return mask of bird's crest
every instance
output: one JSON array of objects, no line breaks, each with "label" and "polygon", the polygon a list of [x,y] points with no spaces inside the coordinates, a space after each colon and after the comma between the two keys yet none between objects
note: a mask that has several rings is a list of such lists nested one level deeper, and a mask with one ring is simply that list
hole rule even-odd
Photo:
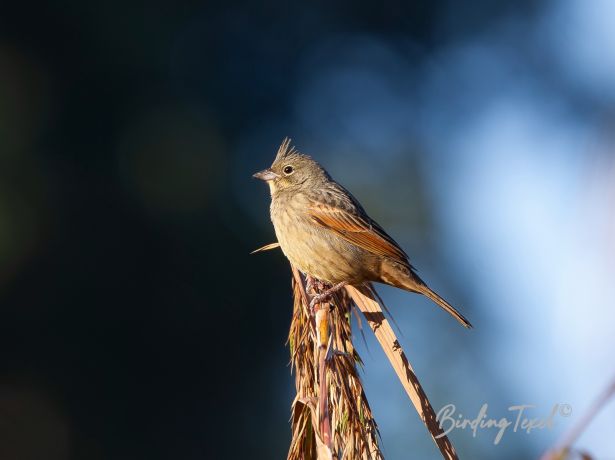
[{"label": "bird's crest", "polygon": [[294,146],[291,146],[291,140],[288,136],[283,141],[278,150],[274,161],[278,161],[292,154],[297,152],[297,151]]}]

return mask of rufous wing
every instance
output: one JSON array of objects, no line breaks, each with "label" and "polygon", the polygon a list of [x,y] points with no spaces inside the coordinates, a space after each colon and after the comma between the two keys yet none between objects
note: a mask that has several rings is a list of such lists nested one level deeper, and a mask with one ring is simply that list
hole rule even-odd
[{"label": "rufous wing", "polygon": [[314,222],[334,232],[349,242],[362,248],[376,255],[385,256],[393,259],[405,265],[409,265],[407,256],[399,246],[378,224],[367,217],[363,217],[347,210],[321,203],[314,203],[309,207],[308,212]]}]

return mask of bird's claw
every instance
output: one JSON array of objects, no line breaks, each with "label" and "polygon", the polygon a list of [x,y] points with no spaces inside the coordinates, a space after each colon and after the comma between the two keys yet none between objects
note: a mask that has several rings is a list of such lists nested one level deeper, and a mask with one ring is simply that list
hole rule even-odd
[{"label": "bird's claw", "polygon": [[314,278],[308,275],[306,278],[306,293],[308,293],[308,294],[314,290],[315,286],[315,282]]},{"label": "bird's claw", "polygon": [[[315,308],[316,304],[319,304],[330,300],[334,298],[332,296],[348,284],[345,282],[341,282],[337,284],[312,297],[312,299],[310,303],[310,307],[313,313],[315,313]],[[323,285],[321,281],[319,286],[322,290]]]},{"label": "bird's claw", "polygon": [[316,305],[324,302],[331,299],[332,295],[329,293],[325,292],[325,293],[318,294],[312,297],[312,299],[309,306],[312,313],[313,314],[315,314],[316,309]]}]

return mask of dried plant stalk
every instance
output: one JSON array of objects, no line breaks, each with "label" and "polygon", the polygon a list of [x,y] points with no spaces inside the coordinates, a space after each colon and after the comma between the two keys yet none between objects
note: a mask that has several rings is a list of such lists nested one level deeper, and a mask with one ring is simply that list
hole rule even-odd
[{"label": "dried plant stalk", "polygon": [[[379,432],[357,372],[357,364],[363,364],[352,344],[351,312],[354,305],[363,313],[425,426],[446,460],[458,460],[457,452],[437,421],[435,412],[383,311],[384,306],[371,283],[360,287],[348,286],[333,297],[330,310],[323,310],[319,308],[316,315],[311,315],[309,298],[304,287],[304,281],[298,270],[291,265],[293,273],[293,290],[294,306],[288,341],[290,345],[292,369],[295,373],[295,387],[297,391],[292,407],[292,438],[287,460],[305,460],[344,459],[379,460],[384,458],[378,444]],[[265,251],[278,247],[279,243],[272,243],[253,252]],[[312,294],[319,294],[318,287]]]},{"label": "dried plant stalk", "polygon": [[573,448],[575,442],[588,427],[598,414],[615,395],[615,377],[609,383],[606,389],[600,394],[587,411],[568,432],[565,433],[555,446],[543,454],[539,460],[566,460],[572,458],[577,455],[584,460],[594,458],[587,453]]},{"label": "dried plant stalk", "polygon": [[[358,288],[349,286],[337,293],[325,309],[317,306],[316,314],[312,314],[309,307],[309,296],[304,287],[304,280],[298,271],[293,267],[294,312],[289,335],[292,368],[295,375],[296,396],[292,406],[292,440],[288,455],[289,460],[359,459],[364,460],[381,460],[383,456],[378,444],[379,433],[357,371],[357,364],[363,364],[352,344],[351,311],[355,304],[368,321],[419,415],[445,459],[454,460],[458,458],[454,448],[437,423],[435,413],[389,323],[385,317],[378,296],[371,285]],[[317,283],[312,296],[322,291],[323,287]]]},{"label": "dried plant stalk", "polygon": [[292,369],[295,375],[296,396],[292,406],[292,440],[288,455],[288,460],[320,460],[324,459],[353,460],[379,460],[384,458],[378,446],[378,430],[357,372],[357,363],[362,362],[353,346],[350,316],[353,302],[344,290],[336,295],[331,302],[333,308],[318,308],[315,315],[311,315],[308,298],[304,288],[304,281],[298,271],[293,268],[294,311],[289,336]]},{"label": "dried plant stalk", "polygon": [[373,286],[369,285],[359,288],[351,286],[346,287],[347,292],[364,315],[376,336],[421,419],[429,431],[434,441],[445,459],[456,460],[458,457],[452,444],[441,428],[436,419],[436,415],[430,402],[426,395],[395,334],[384,314]]}]

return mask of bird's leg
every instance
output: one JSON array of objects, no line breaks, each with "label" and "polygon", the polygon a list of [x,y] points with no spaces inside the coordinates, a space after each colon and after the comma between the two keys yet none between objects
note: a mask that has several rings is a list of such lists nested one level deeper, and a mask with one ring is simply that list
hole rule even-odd
[{"label": "bird's leg", "polygon": [[332,298],[333,294],[340,290],[348,284],[347,282],[340,282],[332,287],[318,294],[313,297],[310,303],[310,307],[313,311],[316,304],[321,303]]},{"label": "bird's leg", "polygon": [[[313,299],[318,291],[324,289],[324,286],[322,282],[316,279],[310,275],[306,273],[305,276],[306,282],[305,291],[310,298]],[[309,308],[312,314],[315,315],[315,311],[314,304],[313,300],[309,303]]]},{"label": "bird's leg", "polygon": [[315,286],[315,280],[311,275],[307,275],[306,273],[306,288],[305,286],[306,293],[311,296],[311,292],[314,290]]}]

